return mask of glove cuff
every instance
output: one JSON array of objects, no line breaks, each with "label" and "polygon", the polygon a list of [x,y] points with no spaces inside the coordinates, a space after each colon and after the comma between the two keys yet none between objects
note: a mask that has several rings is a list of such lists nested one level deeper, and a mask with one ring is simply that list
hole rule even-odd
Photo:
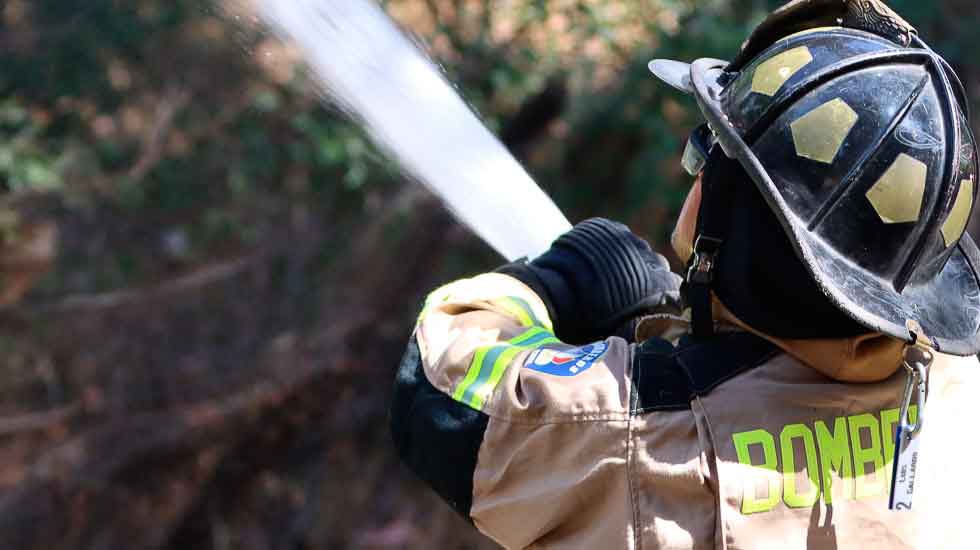
[{"label": "glove cuff", "polygon": [[632,340],[632,332],[625,325],[633,318],[675,300],[680,281],[679,277],[670,272],[667,260],[655,253],[645,241],[635,235],[623,224],[599,218],[582,222],[556,240],[550,249],[540,257],[529,263],[508,264],[497,270],[523,282],[538,294],[548,307],[557,336],[563,341],[573,344],[584,344],[616,334]]},{"label": "glove cuff", "polygon": [[542,273],[532,267],[525,261],[521,260],[504,265],[495,270],[496,273],[507,275],[521,282],[530,288],[541,300],[544,304],[557,333],[561,315],[556,306],[557,301],[567,303],[572,295],[571,291],[561,279],[556,277],[548,277],[546,273]]},{"label": "glove cuff", "polygon": [[[618,312],[636,304],[636,296],[646,296],[656,291],[652,287],[646,258],[642,252],[653,253],[647,243],[634,236],[625,225],[602,218],[593,218],[580,223],[575,230],[562,235],[552,246],[557,249],[566,249],[582,259],[592,274],[600,274],[601,283],[597,287],[576,289],[585,292],[599,293],[606,311]],[[594,319],[595,323],[606,319]]]}]

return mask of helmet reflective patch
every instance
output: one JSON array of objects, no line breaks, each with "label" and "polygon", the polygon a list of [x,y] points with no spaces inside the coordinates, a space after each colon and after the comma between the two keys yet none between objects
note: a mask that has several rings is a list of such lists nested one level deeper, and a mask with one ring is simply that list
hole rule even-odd
[{"label": "helmet reflective patch", "polygon": [[754,74],[752,84],[752,91],[771,97],[775,95],[784,84],[801,69],[813,61],[813,57],[807,47],[803,46],[784,52],[769,59],[759,65]]},{"label": "helmet reflective patch", "polygon": [[952,210],[942,228],[942,233],[946,246],[948,247],[955,243],[962,235],[965,231],[973,204],[974,183],[971,179],[962,181]]},{"label": "helmet reflective patch", "polygon": [[928,172],[928,168],[926,164],[904,153],[898,157],[887,171],[879,180],[866,194],[869,201],[883,222],[887,224],[906,223],[918,221],[920,215]]},{"label": "helmet reflective patch", "polygon": [[824,104],[803,116],[791,124],[792,133],[797,153],[800,157],[806,158],[831,165],[860,116],[843,100],[838,98]]}]

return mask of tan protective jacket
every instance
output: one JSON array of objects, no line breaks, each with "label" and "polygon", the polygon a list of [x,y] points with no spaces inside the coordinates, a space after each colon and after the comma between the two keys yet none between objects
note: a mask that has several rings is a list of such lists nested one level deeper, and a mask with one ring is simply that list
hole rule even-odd
[{"label": "tan protective jacket", "polygon": [[[526,286],[505,275],[489,274],[449,285],[431,294],[416,329],[417,350],[403,364],[392,413],[396,442],[408,462],[481,531],[506,548],[665,549],[808,549],[975,548],[972,497],[979,496],[972,403],[980,403],[977,359],[939,356],[932,365],[915,502],[911,512],[892,512],[887,509],[895,430],[906,377],[900,366],[901,344],[881,337],[805,343],[762,340],[734,327],[722,335],[734,339],[742,364],[717,377],[710,372],[726,361],[699,362],[700,373],[689,373],[688,393],[678,402],[677,380],[649,361],[650,345],[634,346],[617,337],[579,349],[554,339],[544,303]],[[649,319],[639,325],[638,342],[676,328],[662,319]],[[417,372],[412,391],[401,390],[414,367]],[[717,305],[718,317],[740,326],[737,320]],[[400,414],[409,415],[413,427],[398,426]],[[677,355],[683,371],[687,355]],[[859,384],[840,380],[872,379]],[[430,389],[423,400],[420,385]]]}]

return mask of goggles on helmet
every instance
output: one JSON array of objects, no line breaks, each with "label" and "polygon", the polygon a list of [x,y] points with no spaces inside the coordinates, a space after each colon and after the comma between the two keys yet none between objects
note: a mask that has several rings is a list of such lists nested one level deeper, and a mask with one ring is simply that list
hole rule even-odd
[{"label": "goggles on helmet", "polygon": [[682,159],[682,166],[690,176],[695,177],[701,174],[707,163],[711,150],[718,141],[715,137],[708,124],[702,124],[693,131],[688,140]]}]

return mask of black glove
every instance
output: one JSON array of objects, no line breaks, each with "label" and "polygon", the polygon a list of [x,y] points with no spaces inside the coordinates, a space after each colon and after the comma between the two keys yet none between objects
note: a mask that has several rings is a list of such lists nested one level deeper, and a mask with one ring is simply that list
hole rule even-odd
[{"label": "black glove", "polygon": [[557,336],[565,342],[577,345],[585,344],[619,334],[632,342],[632,321],[643,314],[675,305],[679,302],[680,277],[669,270],[669,264],[663,256],[653,251],[647,242],[634,234],[623,224],[600,218],[582,222],[556,240],[548,251],[534,261],[508,264],[496,271],[515,277],[529,286],[542,298],[549,310]]}]

